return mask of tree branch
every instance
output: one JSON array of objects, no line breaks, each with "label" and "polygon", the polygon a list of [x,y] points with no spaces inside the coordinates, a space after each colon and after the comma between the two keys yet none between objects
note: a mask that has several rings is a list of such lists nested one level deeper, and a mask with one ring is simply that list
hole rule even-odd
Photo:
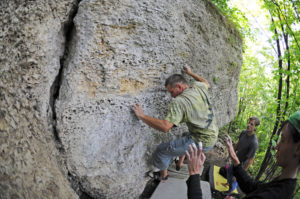
[{"label": "tree branch", "polygon": [[[263,161],[261,165],[260,169],[256,177],[256,180],[258,180],[262,175],[267,167],[270,163],[271,158],[272,140],[274,136],[277,131],[279,123],[281,119],[280,113],[281,109],[281,105],[282,87],[282,82],[283,84],[282,77],[282,64],[283,64],[281,52],[280,43],[277,30],[275,26],[274,32],[277,38],[276,39],[277,48],[278,54],[277,53],[278,58],[279,76],[280,76],[279,80],[278,89],[277,104],[278,102],[276,113],[276,119],[272,134],[269,143],[268,148]],[[272,15],[271,14],[271,19],[273,24],[274,24],[274,20]]]},{"label": "tree branch", "polygon": [[274,1],[276,0],[272,0],[273,4],[277,6],[279,10],[279,11],[283,16],[286,24],[288,28],[291,33],[291,34],[293,37],[299,50],[300,50],[300,48],[297,38],[296,38],[294,33],[292,29],[291,29],[289,24],[286,18],[286,17],[282,12],[280,5],[276,2]]},{"label": "tree branch", "polygon": [[297,7],[295,6],[297,5],[295,5],[293,0],[290,0],[290,3],[291,1],[295,12],[295,14],[299,22],[300,22],[300,19]]}]

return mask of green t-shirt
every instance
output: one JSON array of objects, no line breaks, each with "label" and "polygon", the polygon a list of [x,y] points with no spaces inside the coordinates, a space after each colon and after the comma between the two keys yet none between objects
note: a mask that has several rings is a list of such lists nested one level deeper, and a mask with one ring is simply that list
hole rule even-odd
[{"label": "green t-shirt", "polygon": [[186,89],[182,93],[172,100],[169,107],[167,115],[164,119],[170,122],[177,126],[184,121],[187,125],[190,133],[195,142],[201,141],[204,147],[208,147],[212,145],[216,142],[218,135],[218,128],[216,124],[216,119],[213,113],[212,106],[209,100],[207,89],[208,89],[206,84],[198,81],[194,81],[190,88]]}]

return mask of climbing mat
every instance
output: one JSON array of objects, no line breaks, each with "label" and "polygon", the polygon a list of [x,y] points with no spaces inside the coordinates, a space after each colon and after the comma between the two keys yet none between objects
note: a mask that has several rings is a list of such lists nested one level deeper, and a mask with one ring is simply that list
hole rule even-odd
[{"label": "climbing mat", "polygon": [[220,168],[220,167],[215,165],[211,165],[209,169],[209,180],[210,186],[213,192],[220,192],[224,194],[222,195],[229,195],[239,197],[243,194],[238,185],[231,193],[228,193],[229,188],[229,184],[227,183],[227,179],[223,177],[223,176],[219,174]]}]

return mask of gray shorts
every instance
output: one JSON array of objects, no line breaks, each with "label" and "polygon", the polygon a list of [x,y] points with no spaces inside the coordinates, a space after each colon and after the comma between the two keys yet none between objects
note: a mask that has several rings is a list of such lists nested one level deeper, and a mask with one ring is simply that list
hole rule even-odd
[{"label": "gray shorts", "polygon": [[[153,165],[157,168],[161,170],[165,170],[168,168],[172,161],[174,157],[180,156],[184,155],[186,150],[189,151],[189,147],[188,146],[193,143],[195,143],[191,136],[190,135],[186,135],[181,138],[167,142],[161,143],[156,149],[156,150],[153,155]],[[207,151],[213,148],[214,144],[213,146],[203,148],[203,152]]]}]

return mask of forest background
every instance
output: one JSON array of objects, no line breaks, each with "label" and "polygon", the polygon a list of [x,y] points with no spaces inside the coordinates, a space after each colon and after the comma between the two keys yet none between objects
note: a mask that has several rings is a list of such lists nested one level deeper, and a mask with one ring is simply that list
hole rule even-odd
[{"label": "forest background", "polygon": [[[228,133],[235,142],[242,130],[246,128],[249,117],[254,116],[258,117],[262,121],[256,132],[259,143],[259,148],[256,154],[255,160],[249,169],[250,174],[257,180],[265,181],[269,181],[275,178],[280,171],[275,162],[274,154],[276,153],[275,148],[280,138],[281,128],[282,124],[291,114],[300,109],[300,89],[298,89],[300,78],[300,19],[299,14],[300,4],[300,0],[210,0],[227,19],[231,25],[235,27],[239,32],[244,41],[243,50],[243,62],[239,84],[239,100],[238,111],[233,121],[221,130],[221,136]],[[294,194],[294,198],[300,198],[300,175],[298,175],[298,183]]]}]

